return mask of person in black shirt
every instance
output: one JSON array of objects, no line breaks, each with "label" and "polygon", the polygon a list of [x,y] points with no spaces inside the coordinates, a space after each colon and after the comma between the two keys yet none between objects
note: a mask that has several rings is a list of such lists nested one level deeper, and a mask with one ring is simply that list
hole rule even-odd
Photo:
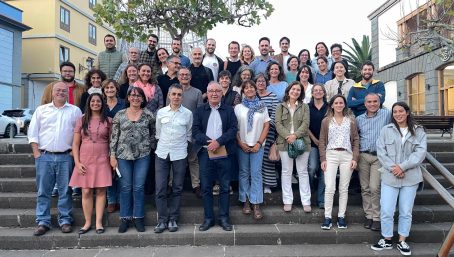
[{"label": "person in black shirt", "polygon": [[177,73],[179,70],[181,66],[181,61],[179,57],[174,55],[172,55],[167,58],[167,65],[168,69],[166,73],[162,75],[159,75],[157,79],[159,85],[163,93],[164,99],[164,106],[166,106],[167,101],[167,97],[170,86],[176,83],[178,84],[179,82],[177,75]]},{"label": "person in black shirt", "polygon": [[198,89],[202,92],[204,101],[206,99],[206,95],[208,83],[214,80],[213,72],[208,68],[202,65],[202,59],[203,55],[201,47],[194,47],[191,54],[192,62],[189,68],[191,72],[192,76],[190,83],[190,85]]}]

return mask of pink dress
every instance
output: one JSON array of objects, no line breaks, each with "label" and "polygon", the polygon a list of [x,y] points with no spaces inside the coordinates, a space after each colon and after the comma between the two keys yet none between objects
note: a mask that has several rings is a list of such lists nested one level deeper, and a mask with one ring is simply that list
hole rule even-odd
[{"label": "pink dress", "polygon": [[109,138],[111,130],[111,119],[109,118],[108,122],[101,123],[100,118],[92,117],[88,129],[89,135],[85,135],[82,129],[82,117],[77,120],[74,133],[80,133],[82,141],[81,142],[79,156],[80,154],[80,161],[86,168],[86,174],[84,175],[79,174],[75,166],[69,185],[70,186],[85,188],[92,188],[107,187],[112,185],[112,169],[110,165],[109,150]]}]

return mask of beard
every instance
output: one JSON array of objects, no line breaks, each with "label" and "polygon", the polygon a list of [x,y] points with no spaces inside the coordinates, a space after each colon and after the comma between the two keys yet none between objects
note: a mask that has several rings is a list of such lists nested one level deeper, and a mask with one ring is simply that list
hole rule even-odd
[{"label": "beard", "polygon": [[67,78],[63,77],[61,78],[63,82],[73,82],[74,81],[74,77],[71,77]]},{"label": "beard", "polygon": [[367,80],[365,81],[369,81],[372,77],[372,74],[363,74],[362,77],[362,79]]}]

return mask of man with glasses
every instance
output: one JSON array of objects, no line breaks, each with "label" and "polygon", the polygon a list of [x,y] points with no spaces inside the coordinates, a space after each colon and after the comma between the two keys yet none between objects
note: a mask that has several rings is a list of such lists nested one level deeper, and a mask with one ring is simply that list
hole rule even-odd
[{"label": "man with glasses", "polygon": [[207,90],[208,102],[195,110],[193,127],[194,149],[197,149],[200,168],[200,175],[202,188],[204,211],[204,222],[199,228],[200,231],[206,231],[215,224],[215,218],[213,208],[213,198],[212,185],[217,178],[220,186],[219,203],[219,225],[226,231],[232,231],[232,226],[229,220],[229,194],[230,178],[231,160],[230,155],[235,154],[235,142],[237,130],[237,120],[232,107],[221,103],[223,91],[219,83],[215,82],[210,82]]},{"label": "man with glasses", "polygon": [[136,47],[130,47],[128,51],[128,61],[122,63],[118,68],[115,74],[113,79],[115,80],[121,85],[127,82],[127,79],[124,73],[125,68],[129,65],[132,64],[138,66],[139,62],[139,49]]},{"label": "man with glasses", "polygon": [[[167,96],[170,86],[176,83],[178,84],[179,82],[177,75],[177,73],[179,70],[181,66],[181,62],[179,57],[174,55],[170,55],[167,59],[167,67],[168,69],[166,73],[158,76],[157,78],[158,84],[163,92],[163,96]],[[165,97],[164,102],[164,106],[168,104],[167,97]]]},{"label": "man with glasses", "polygon": [[139,61],[139,63],[145,63],[150,65],[150,67],[154,67],[156,55],[156,48],[158,44],[159,40],[158,36],[154,34],[151,34],[148,39],[148,46],[145,50],[140,52]]}]

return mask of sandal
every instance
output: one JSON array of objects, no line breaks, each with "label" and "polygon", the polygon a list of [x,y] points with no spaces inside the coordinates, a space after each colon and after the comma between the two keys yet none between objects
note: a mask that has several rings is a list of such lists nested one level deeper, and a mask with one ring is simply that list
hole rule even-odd
[{"label": "sandal", "polygon": [[255,204],[254,206],[253,204],[254,217],[253,215],[254,219],[259,220],[263,218],[263,215],[261,210],[259,204]]},{"label": "sandal", "polygon": [[242,213],[247,215],[250,214],[251,214],[251,207],[249,202],[247,198],[246,201],[245,201],[243,206]]}]

